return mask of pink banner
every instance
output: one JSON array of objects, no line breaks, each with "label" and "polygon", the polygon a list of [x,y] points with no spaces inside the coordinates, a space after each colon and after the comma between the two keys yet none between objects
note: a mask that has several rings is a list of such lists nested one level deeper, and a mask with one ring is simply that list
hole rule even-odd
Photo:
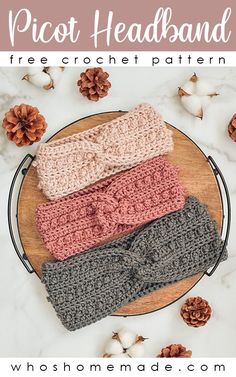
[{"label": "pink banner", "polygon": [[227,50],[235,51],[236,31],[235,15],[236,9],[236,4],[235,0],[208,1],[204,0],[164,0],[160,1],[150,0],[134,0],[118,1],[112,0],[82,1],[74,0],[56,1],[8,0],[0,5],[0,51],[30,51],[39,50],[43,51],[58,50],[78,51],[109,50],[113,51],[124,50],[164,50],[193,50],[216,50],[220,51]]}]

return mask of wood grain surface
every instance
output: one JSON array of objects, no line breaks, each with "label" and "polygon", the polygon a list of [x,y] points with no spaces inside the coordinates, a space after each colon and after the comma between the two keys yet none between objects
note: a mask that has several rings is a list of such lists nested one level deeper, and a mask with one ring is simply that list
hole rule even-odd
[{"label": "wood grain surface", "polygon": [[[187,194],[196,196],[201,201],[207,204],[212,218],[216,220],[220,232],[221,231],[223,215],[221,198],[217,182],[214,174],[205,156],[199,148],[187,137],[182,133],[170,125],[166,125],[173,131],[174,145],[174,151],[168,155],[168,159],[178,166],[180,170],[180,179],[186,189]],[[31,165],[23,181],[19,195],[18,208],[18,222],[20,235],[25,252],[31,264],[40,278],[42,263],[54,259],[49,253],[43,244],[36,228],[35,221],[35,210],[38,204],[48,201],[43,194],[37,187],[38,181],[36,169]],[[196,275],[183,280],[154,292],[131,303],[123,307],[113,314],[127,316],[147,313],[162,308],[178,299],[195,285],[202,276],[202,272]],[[103,113],[84,118],[60,130],[51,140],[55,140],[79,132],[83,131],[113,119],[122,115],[122,112],[110,112],[108,113]]]}]

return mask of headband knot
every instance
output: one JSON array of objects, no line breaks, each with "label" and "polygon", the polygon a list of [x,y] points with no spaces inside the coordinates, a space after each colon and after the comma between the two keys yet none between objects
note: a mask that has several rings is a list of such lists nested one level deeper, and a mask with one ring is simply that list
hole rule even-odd
[{"label": "headband knot", "polygon": [[171,212],[183,208],[185,201],[185,192],[178,178],[178,169],[164,157],[159,156],[147,161],[128,171],[107,179],[79,192],[58,200],[39,205],[36,211],[36,224],[48,250],[60,261],[76,253],[90,248],[112,236],[117,235],[123,232],[130,231],[147,222]]},{"label": "headband knot", "polygon": [[[184,208],[160,218],[128,235],[104,245],[87,251],[60,262],[46,262],[42,268],[42,280],[45,285],[52,303],[58,315],[65,327],[72,331],[99,320],[111,314],[124,305],[150,292],[187,277],[206,270],[215,263],[221,252],[223,243],[219,236],[215,223],[211,219],[206,207],[193,197],[189,197],[186,202]],[[227,252],[225,252],[221,259],[227,259]],[[200,229],[202,235],[196,235]]]}]

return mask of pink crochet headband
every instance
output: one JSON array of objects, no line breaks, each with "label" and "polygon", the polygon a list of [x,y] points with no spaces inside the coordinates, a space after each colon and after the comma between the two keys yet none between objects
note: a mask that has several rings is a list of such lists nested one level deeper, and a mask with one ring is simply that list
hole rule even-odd
[{"label": "pink crochet headband", "polygon": [[36,159],[33,164],[37,169],[39,181],[39,188],[42,189],[47,198],[53,200],[77,191],[99,180],[135,166],[140,163],[156,156],[167,154],[173,149],[172,131],[168,130],[160,115],[148,104],[141,104],[131,111],[120,117],[109,122],[65,138],[40,145],[37,150]]},{"label": "pink crochet headband", "polygon": [[61,199],[39,205],[36,211],[36,223],[39,231],[47,248],[56,259],[61,260],[92,247],[115,235],[119,235],[123,232],[130,231],[147,222],[183,208],[185,201],[183,188],[178,179],[177,168],[163,157],[157,157],[143,163],[130,170],[97,183],[90,187]]}]

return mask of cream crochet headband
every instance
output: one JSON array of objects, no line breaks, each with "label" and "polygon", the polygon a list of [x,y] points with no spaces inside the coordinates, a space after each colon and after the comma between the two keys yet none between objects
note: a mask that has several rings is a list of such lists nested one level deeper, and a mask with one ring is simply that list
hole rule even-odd
[{"label": "cream crochet headband", "polygon": [[39,188],[42,189],[47,198],[53,200],[77,191],[99,180],[135,166],[140,163],[156,156],[167,154],[173,149],[172,131],[168,130],[161,116],[148,104],[141,104],[131,111],[116,119],[83,132],[58,140],[42,144],[38,148],[35,160],[33,164],[37,169],[39,180]]}]

